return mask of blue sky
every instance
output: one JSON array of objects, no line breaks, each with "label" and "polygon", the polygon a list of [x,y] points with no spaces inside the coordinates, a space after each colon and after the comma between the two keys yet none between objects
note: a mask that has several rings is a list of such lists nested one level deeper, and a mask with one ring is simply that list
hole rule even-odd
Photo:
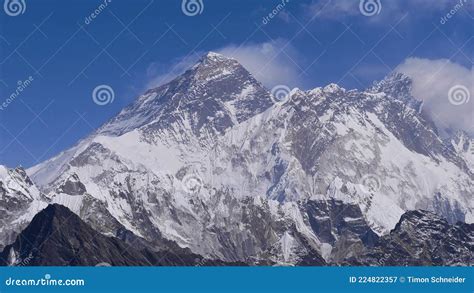
[{"label": "blue sky", "polygon": [[[446,111],[444,102],[448,89],[454,84],[462,84],[472,93],[472,63],[474,59],[473,19],[474,13],[472,2],[415,0],[409,1],[373,1],[379,13],[372,16],[362,14],[357,0],[303,1],[201,0],[200,14],[188,16],[182,11],[182,1],[134,0],[97,1],[93,0],[43,1],[18,0],[22,8],[19,14],[5,6],[0,13],[0,103],[4,103],[18,88],[21,80],[23,90],[0,109],[0,163],[12,167],[19,165],[29,167],[44,160],[73,145],[113,116],[147,89],[169,79],[183,71],[207,51],[218,51],[236,58],[269,88],[279,84],[308,89],[334,82],[346,88],[364,88],[397,68],[410,73],[418,80],[427,80],[426,74],[436,71],[432,84],[441,87],[419,86],[417,92],[446,128],[460,127],[468,131],[472,120],[472,98],[469,104]],[[114,101],[101,106],[93,102],[92,93],[98,85],[107,85],[114,90]],[[89,16],[96,11],[101,11],[93,18]]]}]

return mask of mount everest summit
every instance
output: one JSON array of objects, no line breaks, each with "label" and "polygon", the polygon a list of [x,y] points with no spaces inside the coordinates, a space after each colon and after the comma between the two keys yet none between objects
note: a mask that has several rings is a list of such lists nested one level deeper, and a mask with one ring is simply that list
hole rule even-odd
[{"label": "mount everest summit", "polygon": [[[98,236],[97,251],[122,249],[128,245],[140,249],[127,251],[135,259],[131,262],[118,258],[116,265],[196,265],[203,264],[242,265],[472,265],[474,261],[474,165],[473,140],[461,130],[449,139],[440,137],[434,124],[422,110],[422,103],[410,94],[412,80],[396,72],[365,91],[347,90],[334,84],[308,91],[293,90],[280,102],[237,61],[215,53],[208,53],[193,67],[169,83],[148,91],[97,130],[71,148],[30,169],[0,167],[0,257],[5,265],[14,265],[32,257],[31,264],[90,265],[94,262],[113,262],[108,256],[87,259],[85,253],[76,253],[72,263],[67,246],[62,249],[64,254],[46,262],[36,257],[38,250],[47,255],[49,250],[42,250],[46,238],[31,228],[55,226],[58,231],[77,227],[92,239]],[[74,218],[74,224],[57,225],[49,215],[56,219]],[[166,253],[180,256],[181,262],[166,256],[162,262],[156,260]],[[72,237],[63,230],[61,243]],[[47,247],[58,245],[47,238]]]}]

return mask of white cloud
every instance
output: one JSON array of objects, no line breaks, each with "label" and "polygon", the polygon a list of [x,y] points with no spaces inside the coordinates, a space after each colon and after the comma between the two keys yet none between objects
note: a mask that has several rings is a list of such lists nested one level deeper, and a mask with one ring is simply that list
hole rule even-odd
[{"label": "white cloud", "polygon": [[301,76],[302,70],[298,64],[300,60],[298,52],[289,44],[283,40],[277,40],[268,42],[256,44],[252,44],[241,46],[229,45],[216,51],[228,57],[236,59],[241,64],[258,80],[270,89],[276,85],[285,85],[292,87],[301,86]]},{"label": "white cloud", "polygon": [[309,5],[307,10],[312,16],[316,16],[319,18],[338,19],[343,18],[350,15],[359,15],[360,13],[358,6],[358,1],[348,0],[327,0],[325,1],[316,1]]},{"label": "white cloud", "polygon": [[[316,16],[319,18],[342,20],[348,17],[354,16],[361,17],[372,22],[385,22],[388,18],[397,20],[407,13],[417,16],[421,13],[425,14],[440,11],[448,12],[460,1],[446,0],[396,0],[398,1],[370,0],[318,0],[312,2],[309,6],[306,5],[305,10],[309,12],[311,17]],[[361,13],[359,9],[359,5],[361,2],[368,3],[366,2],[376,3],[377,7],[381,7],[379,16],[375,17],[366,18]],[[462,7],[467,10],[471,8],[467,4]]]},{"label": "white cloud", "polygon": [[[415,97],[424,101],[424,110],[428,112],[440,130],[446,133],[458,129],[464,130],[471,134],[474,134],[474,71],[472,67],[470,69],[446,59],[433,60],[417,58],[408,58],[405,62],[397,67],[397,71],[409,76],[413,79],[413,86],[412,93]],[[469,101],[467,101],[468,96],[464,96],[464,102],[459,105],[455,105],[450,102],[449,93],[452,87],[460,85],[468,89]]]},{"label": "white cloud", "polygon": [[[212,51],[220,53],[227,57],[236,59],[242,65],[259,81],[263,83],[269,89],[276,85],[284,85],[292,87],[302,86],[301,70],[297,64],[301,60],[298,53],[290,44],[280,39],[263,43],[243,45],[244,46],[230,45],[213,50]],[[153,63],[148,66],[147,73],[148,81],[146,85],[146,89],[153,88],[170,81],[194,65],[205,52],[199,52],[183,57],[177,58],[165,64],[161,63]]]}]

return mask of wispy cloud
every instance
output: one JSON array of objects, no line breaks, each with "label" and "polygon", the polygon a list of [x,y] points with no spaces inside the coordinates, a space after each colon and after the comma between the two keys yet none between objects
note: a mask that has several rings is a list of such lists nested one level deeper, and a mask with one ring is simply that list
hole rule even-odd
[{"label": "wispy cloud", "polygon": [[[311,17],[317,16],[315,17],[322,19],[344,20],[345,19],[356,16],[374,22],[386,21],[390,19],[398,19],[403,15],[407,13],[416,16],[423,16],[435,12],[444,11],[448,12],[454,5],[458,4],[459,0],[396,0],[398,1],[387,0],[317,0],[308,5],[304,5],[305,10],[309,13]],[[367,18],[361,13],[359,5],[362,3],[367,2],[376,3],[381,6],[380,14]],[[463,9],[472,9],[472,5],[464,5]]]},{"label": "wispy cloud", "polygon": [[[212,50],[212,51],[220,53],[227,57],[236,59],[242,65],[259,81],[263,83],[266,87],[271,88],[276,85],[285,85],[291,87],[295,87],[302,86],[301,70],[298,64],[301,58],[296,49],[284,40],[280,39],[262,43],[255,43],[239,46],[233,44]],[[198,52],[187,56],[174,59],[165,64],[161,63],[153,63],[148,66],[147,72],[148,82],[145,84],[147,89],[156,87],[170,81],[194,65],[205,52]]]},{"label": "wispy cloud", "polygon": [[[417,58],[409,58],[402,64],[397,67],[396,71],[403,73],[413,79],[413,87],[412,92],[415,97],[424,101],[424,110],[430,115],[437,125],[439,129],[445,133],[449,133],[453,130],[461,129],[466,131],[471,134],[474,134],[474,102],[473,98],[474,92],[474,72],[473,68],[467,68],[463,66],[446,59],[433,60]],[[458,97],[452,96],[457,93],[452,91],[460,88],[467,89],[467,93],[460,91]]]},{"label": "wispy cloud", "polygon": [[285,41],[280,39],[263,43],[254,44],[250,44],[242,46],[231,45],[218,49],[217,52],[235,59],[251,72],[254,77],[266,86],[270,88],[276,85],[286,85],[290,87],[302,86],[302,80],[300,75],[301,71],[298,64],[301,58],[297,50]]}]

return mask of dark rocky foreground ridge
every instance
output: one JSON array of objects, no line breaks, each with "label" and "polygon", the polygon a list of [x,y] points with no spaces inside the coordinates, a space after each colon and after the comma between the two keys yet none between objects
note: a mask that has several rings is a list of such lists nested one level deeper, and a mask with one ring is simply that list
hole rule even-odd
[{"label": "dark rocky foreground ridge", "polygon": [[[211,266],[248,265],[275,265],[271,262],[229,262],[206,259],[185,249],[175,247],[160,251],[153,251],[137,238],[128,242],[118,238],[105,236],[93,229],[67,208],[57,204],[52,204],[35,216],[32,221],[18,236],[14,243],[6,246],[0,256],[0,265],[5,266],[131,266]],[[459,223],[452,225],[433,213],[421,210],[405,212],[396,227],[389,234],[379,238],[363,223],[350,227],[335,218],[339,230],[351,229],[352,232],[344,234],[344,239],[338,246],[347,245],[346,249],[351,249],[353,256],[328,263],[315,251],[302,255],[297,265],[304,266],[336,265],[391,266],[423,266],[427,265],[444,266],[469,266],[474,264],[474,224]],[[322,229],[326,229],[324,223],[313,223]],[[356,240],[350,238],[358,233],[360,237]]]},{"label": "dark rocky foreground ridge", "polygon": [[48,206],[34,217],[32,221],[18,236],[14,243],[5,247],[0,256],[0,265],[5,266],[116,266],[186,266],[209,265],[215,266],[220,265],[245,265],[241,263],[228,263],[220,261],[208,260],[185,249],[177,247],[162,251],[153,251],[146,247],[137,238],[127,242],[118,238],[105,236],[93,229],[67,208],[56,203]]}]

